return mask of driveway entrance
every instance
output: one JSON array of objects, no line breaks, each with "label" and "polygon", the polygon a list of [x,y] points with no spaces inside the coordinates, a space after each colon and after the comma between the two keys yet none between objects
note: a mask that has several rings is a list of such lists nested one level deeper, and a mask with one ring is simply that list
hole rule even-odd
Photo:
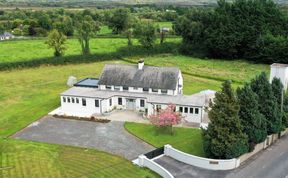
[{"label": "driveway entrance", "polygon": [[27,127],[23,130],[15,134],[13,137],[16,138],[35,141],[51,143],[91,148],[99,150],[118,155],[130,160],[137,158],[140,154],[148,152],[155,149],[155,148],[132,135],[127,132],[124,127],[124,122],[113,121],[108,123],[99,123],[95,122],[83,121],[64,119],[54,118],[51,116],[47,116],[42,119],[34,123]]}]

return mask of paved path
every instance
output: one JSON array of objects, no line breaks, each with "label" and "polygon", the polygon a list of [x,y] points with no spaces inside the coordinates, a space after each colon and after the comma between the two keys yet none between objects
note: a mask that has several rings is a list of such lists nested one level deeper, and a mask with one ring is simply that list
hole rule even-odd
[{"label": "paved path", "polygon": [[99,117],[114,121],[125,121],[130,122],[145,123],[149,123],[149,121],[147,119],[143,118],[143,114],[142,114],[137,111],[121,110],[115,110],[110,113],[106,114],[102,116]]},{"label": "paved path", "polygon": [[107,123],[100,123],[94,122],[82,121],[63,119],[54,118],[50,116],[47,116],[37,122],[32,124],[23,130],[19,132],[12,137],[17,138],[30,140],[44,142],[60,144],[76,146],[88,148],[92,148],[119,155],[131,160],[138,157],[139,155],[150,151],[155,148],[146,143],[140,140],[127,132],[124,127],[124,122],[120,122],[114,121]]},{"label": "paved path", "polygon": [[215,171],[203,169],[193,166],[188,165],[178,161],[166,156],[164,156],[154,161],[156,162],[165,168],[173,175],[177,178],[223,178],[223,177],[230,178],[288,178],[288,134],[279,140],[273,145],[260,153],[255,155],[245,162],[238,168],[234,170],[226,171]]}]

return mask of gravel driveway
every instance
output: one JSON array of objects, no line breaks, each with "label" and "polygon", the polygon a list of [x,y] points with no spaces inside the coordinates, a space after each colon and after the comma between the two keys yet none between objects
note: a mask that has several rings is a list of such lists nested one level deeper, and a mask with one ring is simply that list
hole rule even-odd
[{"label": "gravel driveway", "polygon": [[31,124],[23,130],[17,133],[12,137],[16,138],[37,141],[43,142],[60,144],[76,146],[88,148],[92,148],[103,151],[122,156],[127,159],[131,160],[138,157],[141,154],[151,151],[155,148],[132,135],[127,132],[124,127],[124,122],[113,121],[108,123],[102,123],[82,121],[54,118],[51,116],[46,116],[40,120]]}]

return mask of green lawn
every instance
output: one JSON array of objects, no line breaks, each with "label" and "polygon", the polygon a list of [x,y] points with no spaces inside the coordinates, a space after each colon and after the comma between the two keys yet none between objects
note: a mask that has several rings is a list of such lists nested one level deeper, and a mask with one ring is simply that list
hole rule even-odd
[{"label": "green lawn", "polygon": [[44,178],[53,178],[90,177],[109,178],[113,177],[122,178],[134,178],[159,177],[147,169],[144,169],[134,166],[131,162],[120,157],[96,150],[79,148],[67,146],[49,144],[26,141],[7,139],[9,140],[2,140],[1,146],[2,146],[1,154],[2,158],[0,174],[0,178],[23,178],[27,177]]},{"label": "green lawn", "polygon": [[125,124],[125,128],[131,133],[135,135],[145,141],[156,147],[161,147],[165,145],[165,144],[169,144],[173,146],[175,148],[187,153],[199,156],[204,156],[203,145],[202,141],[201,130],[200,129],[186,128],[174,128],[174,135],[169,134],[165,133],[157,133],[154,126],[152,125],[143,124],[137,123],[132,123],[126,122]]},{"label": "green lawn", "polygon": [[[0,42],[0,64],[9,62],[10,63],[22,61],[28,61],[50,57],[53,57],[53,49],[48,49],[45,43],[45,39],[36,39],[34,40],[26,40],[4,41]],[[127,39],[123,38],[95,38],[90,40],[90,48],[92,54],[105,54],[107,57],[110,54],[118,52],[122,48],[127,47]],[[65,52],[65,56],[80,55],[81,53],[81,47],[77,39],[68,39],[66,44],[67,48]],[[174,42],[178,43],[182,40],[179,38],[169,38],[165,41],[170,42]],[[139,45],[138,41],[134,38],[133,43],[135,45]]]}]

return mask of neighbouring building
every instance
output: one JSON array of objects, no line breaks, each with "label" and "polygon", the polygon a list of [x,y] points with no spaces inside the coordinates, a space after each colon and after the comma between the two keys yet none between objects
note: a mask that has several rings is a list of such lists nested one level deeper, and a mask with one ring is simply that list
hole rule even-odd
[{"label": "neighbouring building", "polygon": [[6,32],[3,33],[5,34],[0,35],[0,41],[5,40],[13,39],[14,37],[15,36],[10,33]]},{"label": "neighbouring building", "polygon": [[176,105],[176,110],[182,113],[186,121],[196,123],[202,123],[206,116],[205,107],[208,106],[209,101],[214,98],[215,91],[208,90],[192,95],[183,95],[183,79],[181,71],[175,67],[163,67],[145,66],[143,59],[136,65],[110,64],[106,64],[99,79],[93,78],[87,78],[80,81],[66,91],[61,94],[61,106],[58,110],[57,114],[64,115],[86,117],[90,117],[96,115],[108,113],[116,109],[127,110],[132,110],[140,112],[147,116],[152,114],[160,109],[163,109],[172,103]]},{"label": "neighbouring building", "polygon": [[281,81],[284,87],[285,92],[287,90],[288,78],[288,64],[273,63],[270,67],[270,83],[271,83],[274,77],[279,78]]}]

